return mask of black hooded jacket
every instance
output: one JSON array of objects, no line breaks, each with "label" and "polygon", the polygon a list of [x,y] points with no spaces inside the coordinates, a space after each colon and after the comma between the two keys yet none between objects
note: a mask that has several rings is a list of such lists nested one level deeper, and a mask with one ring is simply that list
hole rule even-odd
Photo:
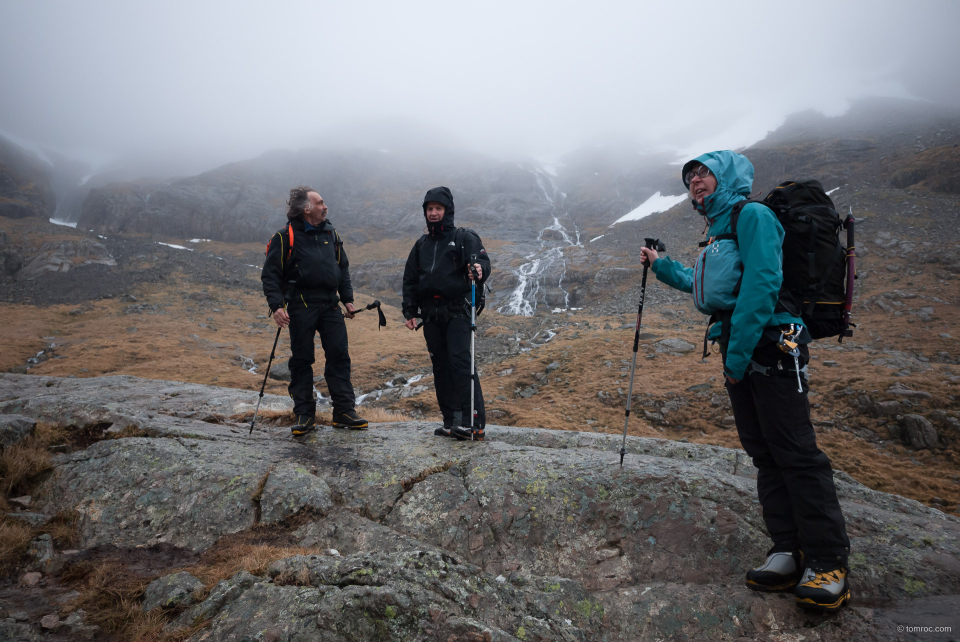
[{"label": "black hooded jacket", "polygon": [[409,254],[404,270],[402,311],[406,319],[421,317],[423,308],[461,302],[469,295],[471,288],[467,272],[466,264],[470,257],[475,255],[483,273],[478,285],[482,286],[491,274],[490,261],[478,235],[470,229],[463,229],[458,233],[454,224],[455,208],[451,191],[446,187],[436,187],[427,192],[423,200],[424,217],[427,202],[437,202],[445,206],[444,218],[436,223],[427,222],[428,232],[417,241]]},{"label": "black hooded jacket", "polygon": [[306,231],[302,216],[291,220],[289,224],[293,232],[293,245],[290,253],[289,227],[285,227],[274,235],[268,245],[261,277],[263,288],[271,313],[283,306],[285,301],[306,306],[313,304],[335,304],[338,300],[351,304],[354,299],[349,270],[349,263],[340,238],[334,227],[327,220],[311,231]]}]

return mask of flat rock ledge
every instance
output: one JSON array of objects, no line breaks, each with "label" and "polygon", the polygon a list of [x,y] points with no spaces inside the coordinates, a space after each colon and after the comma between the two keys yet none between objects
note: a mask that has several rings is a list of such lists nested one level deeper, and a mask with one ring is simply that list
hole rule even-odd
[{"label": "flat rock ledge", "polygon": [[[742,451],[646,438],[628,437],[624,467],[618,466],[618,436],[488,425],[488,442],[468,443],[434,437],[431,422],[376,424],[367,432],[320,430],[296,441],[286,431],[261,425],[251,436],[237,418],[253,410],[256,392],[127,377],[72,379],[0,374],[0,413],[67,425],[102,425],[108,434],[133,426],[141,436],[103,440],[55,458],[55,472],[34,495],[36,513],[50,515],[72,510],[80,513],[81,548],[171,546],[202,552],[223,536],[309,511],[309,519],[293,533],[302,547],[317,552],[275,561],[263,577],[243,573],[213,587],[207,598],[168,623],[168,632],[210,620],[191,640],[524,640],[922,640],[897,628],[899,624],[915,626],[940,615],[955,619],[960,600],[960,520],[908,499],[870,490],[843,473],[835,475],[852,542],[851,569],[855,604],[831,616],[800,611],[788,596],[755,594],[742,586],[743,573],[763,558],[768,544],[755,491],[755,470]],[[263,407],[287,411],[290,399],[267,395]]]}]

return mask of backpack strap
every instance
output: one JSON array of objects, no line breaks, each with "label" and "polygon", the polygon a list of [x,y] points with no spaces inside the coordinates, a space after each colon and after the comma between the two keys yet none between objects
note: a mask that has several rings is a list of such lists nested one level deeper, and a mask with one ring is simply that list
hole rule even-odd
[{"label": "backpack strap", "polygon": [[342,239],[339,237],[339,233],[334,229],[334,239],[336,259],[338,266],[342,267],[341,262],[342,251],[343,243]]}]

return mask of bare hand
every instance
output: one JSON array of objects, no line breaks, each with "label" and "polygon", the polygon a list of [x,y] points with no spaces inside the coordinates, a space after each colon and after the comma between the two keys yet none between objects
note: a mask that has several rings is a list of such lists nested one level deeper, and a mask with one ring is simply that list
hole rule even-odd
[{"label": "bare hand", "polygon": [[416,328],[416,319],[407,319],[405,322],[405,326],[409,329],[411,330],[415,330]]},{"label": "bare hand", "polygon": [[346,303],[345,306],[346,310],[345,314],[346,318],[350,319],[354,318],[356,313],[356,309],[352,303]]},{"label": "bare hand", "polygon": [[284,308],[279,308],[273,313],[273,317],[278,327],[286,327],[290,322],[290,318],[287,312]]},{"label": "bare hand", "polygon": [[725,375],[726,379],[730,382],[731,385],[735,385],[740,382],[738,381],[740,380],[732,378],[730,375]]},{"label": "bare hand", "polygon": [[[478,279],[482,279],[483,274],[481,265],[478,263],[473,265],[473,267],[476,271]],[[474,280],[473,272],[468,269],[468,275],[470,280]]]},{"label": "bare hand", "polygon": [[645,247],[642,247],[640,250],[642,254],[641,263],[643,265],[646,267],[651,267],[653,262],[657,260],[659,256],[657,251],[653,249]]}]

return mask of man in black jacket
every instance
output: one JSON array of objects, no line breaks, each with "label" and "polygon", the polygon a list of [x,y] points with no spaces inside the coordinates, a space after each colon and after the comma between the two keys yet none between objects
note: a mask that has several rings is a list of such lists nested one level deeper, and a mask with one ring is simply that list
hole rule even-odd
[{"label": "man in black jacket", "polygon": [[288,226],[275,234],[268,245],[261,279],[271,314],[279,327],[289,326],[292,356],[288,361],[291,377],[288,389],[293,400],[297,420],[290,430],[296,437],[315,429],[316,401],[314,395],[312,366],[315,360],[314,334],[319,332],[325,358],[324,376],[333,402],[333,420],[335,428],[367,429],[367,422],[355,413],[355,397],[351,380],[351,362],[348,351],[348,338],[340,301],[346,306],[346,318],[353,318],[355,312],[348,260],[339,235],[326,218],[328,209],[319,193],[312,188],[301,186],[291,190],[288,202]]},{"label": "man in black jacket", "polygon": [[[478,235],[470,229],[454,227],[454,203],[450,189],[437,186],[427,192],[423,204],[428,231],[413,247],[406,262],[403,280],[403,312],[408,329],[416,330],[416,317],[422,317],[424,334],[432,361],[437,399],[445,425],[435,431],[435,435],[477,440],[484,440],[485,410],[479,379],[471,370],[471,325],[470,296],[473,274],[468,267],[471,263],[477,277],[477,287],[480,293],[491,271],[489,258]],[[474,418],[470,417],[470,379],[474,382]]]}]

